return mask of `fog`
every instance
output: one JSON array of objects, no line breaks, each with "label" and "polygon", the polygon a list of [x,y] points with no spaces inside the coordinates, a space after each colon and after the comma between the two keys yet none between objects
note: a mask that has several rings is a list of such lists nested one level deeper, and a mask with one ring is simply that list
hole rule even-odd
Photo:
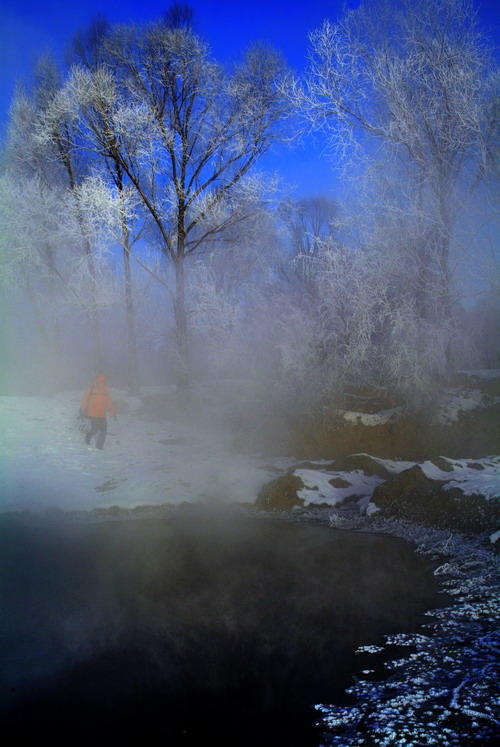
[{"label": "fog", "polygon": [[[436,605],[436,586],[429,567],[407,546],[392,539],[256,518],[250,507],[262,486],[293,463],[303,435],[320,433],[327,452],[345,402],[365,398],[392,411],[429,416],[440,393],[460,370],[499,366],[498,221],[494,210],[497,181],[495,58],[487,50],[472,4],[459,0],[403,2],[373,2],[346,11],[341,26],[326,22],[309,36],[309,67],[299,76],[269,44],[251,47],[233,67],[213,58],[208,41],[191,25],[190,9],[175,7],[149,24],[112,25],[99,18],[70,40],[64,65],[45,54],[36,62],[31,80],[13,96],[0,174],[0,443],[3,459],[0,473],[3,574],[2,724],[31,739],[42,733],[111,741],[171,739],[176,744],[198,744],[210,735],[217,744],[317,744],[312,705],[339,699],[361,659],[353,657],[356,646],[380,641],[385,633],[415,630],[425,609]],[[314,181],[294,187],[261,168],[315,142],[326,143],[322,156],[341,174],[334,194],[316,194]],[[85,442],[86,421],[77,420],[82,394],[98,375],[106,375],[118,420],[110,419],[103,451]]]},{"label": "fog", "polygon": [[186,506],[172,513],[171,517],[98,523],[2,517],[1,546],[3,577],[2,626],[2,724],[31,739],[42,730],[55,738],[84,740],[97,732],[101,738],[120,740],[169,738],[173,744],[196,744],[209,737],[222,744],[316,744],[314,703],[340,697],[352,670],[366,665],[364,658],[352,655],[358,645],[381,642],[384,634],[414,630],[426,608],[436,604],[436,585],[427,566],[402,540],[338,532],[322,527],[252,519],[234,509],[217,510]]}]

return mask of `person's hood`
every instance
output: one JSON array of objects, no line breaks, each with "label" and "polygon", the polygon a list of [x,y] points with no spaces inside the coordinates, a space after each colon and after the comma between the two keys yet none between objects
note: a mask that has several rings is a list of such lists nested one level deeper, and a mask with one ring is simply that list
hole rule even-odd
[{"label": "person's hood", "polygon": [[95,384],[107,384],[107,380],[105,376],[104,376],[101,375],[96,377]]}]

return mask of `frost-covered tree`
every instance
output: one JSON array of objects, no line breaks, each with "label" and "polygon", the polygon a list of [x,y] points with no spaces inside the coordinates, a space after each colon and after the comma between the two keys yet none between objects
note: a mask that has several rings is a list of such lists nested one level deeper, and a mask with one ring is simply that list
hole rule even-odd
[{"label": "frost-covered tree", "polygon": [[[139,195],[156,235],[156,245],[175,268],[174,309],[179,369],[178,382],[181,391],[188,386],[188,315],[186,307],[185,260],[220,238],[229,228],[249,217],[245,210],[261,196],[262,182],[251,177],[250,170],[279,135],[279,128],[286,106],[278,84],[284,72],[283,62],[275,52],[263,46],[252,47],[241,64],[229,73],[212,59],[206,43],[185,24],[176,26],[166,20],[144,26],[116,26],[106,35],[104,61],[97,69],[75,67],[59,95],[57,108],[61,115],[70,117],[76,136],[70,145],[79,144],[118,166]],[[237,200],[238,192],[245,199]]]},{"label": "frost-covered tree", "polygon": [[468,195],[483,182],[496,159],[495,146],[498,139],[498,98],[495,94],[497,77],[488,48],[478,27],[476,14],[471,0],[379,0],[348,11],[337,24],[327,21],[310,35],[309,67],[304,81],[295,81],[294,98],[310,126],[327,130],[334,153],[344,165],[352,164],[354,154],[361,154],[364,160],[378,156],[379,168],[397,172],[398,206],[403,210],[407,205],[417,217],[418,239],[408,243],[420,276],[417,300],[421,317],[427,319],[436,313],[435,292],[439,280],[439,314],[447,318],[451,315],[451,257],[453,249],[453,233],[458,217],[463,213]]},{"label": "frost-covered tree", "polygon": [[322,242],[328,238],[333,238],[338,214],[338,208],[335,202],[322,194],[314,197],[304,198],[298,200],[288,199],[280,206],[279,213],[280,219],[283,223],[287,237],[284,243],[289,244],[289,251],[285,251],[284,256],[278,267],[278,273],[281,279],[286,283],[298,304],[312,305],[317,294],[317,280],[316,275],[317,265],[314,261],[321,252]]},{"label": "frost-covered tree", "polygon": [[[34,72],[32,90],[30,95],[20,91],[14,99],[10,112],[7,146],[7,161],[12,174],[21,177],[28,175],[37,178],[45,189],[64,187],[73,200],[79,235],[79,239],[89,278],[87,312],[89,318],[93,347],[93,363],[96,370],[102,367],[102,358],[97,293],[97,279],[98,271],[89,232],[79,205],[78,187],[88,172],[87,159],[71,145],[70,124],[66,118],[53,116],[54,104],[61,82],[61,74],[52,56],[44,55],[38,62]],[[39,137],[42,130],[45,137]]]},{"label": "frost-covered tree", "polygon": [[[285,328],[279,345],[282,356],[282,376],[295,393],[295,400],[316,413],[333,412],[346,392],[378,391],[394,402],[412,406],[423,406],[432,396],[436,382],[446,376],[448,363],[447,347],[456,334],[452,322],[444,319],[439,324],[421,319],[410,288],[401,287],[401,265],[379,247],[366,251],[328,239],[322,242],[318,255],[309,261],[316,286],[314,303],[307,306],[289,308],[287,315],[292,322]],[[286,309],[286,295],[280,310]],[[462,350],[462,363],[465,359],[466,350]]]},{"label": "frost-covered tree", "polygon": [[0,284],[9,296],[14,288],[21,292],[31,307],[33,321],[39,338],[48,354],[49,369],[43,372],[49,382],[57,388],[57,364],[60,352],[59,330],[60,316],[60,305],[56,300],[62,295],[61,290],[67,288],[67,281],[58,256],[56,244],[61,216],[61,195],[45,188],[42,182],[34,177],[13,180],[7,173],[0,178]]},{"label": "frost-covered tree", "polygon": [[[105,254],[107,245],[101,222],[93,227],[85,214],[87,198],[84,194],[79,195],[77,210],[74,194],[60,183],[54,182],[49,185],[37,175],[12,174],[8,170],[0,179],[0,281],[12,302],[12,308],[31,306],[31,315],[26,316],[32,320],[34,348],[40,352],[40,377],[56,390],[62,385],[65,354],[62,339],[68,311],[76,310],[78,318],[89,319],[91,308],[104,309],[116,304],[116,293]],[[94,277],[90,276],[86,256],[82,254],[80,222],[83,216],[86,222],[87,230],[95,252]],[[15,325],[14,317],[9,320]],[[81,184],[78,189],[84,192]]]}]

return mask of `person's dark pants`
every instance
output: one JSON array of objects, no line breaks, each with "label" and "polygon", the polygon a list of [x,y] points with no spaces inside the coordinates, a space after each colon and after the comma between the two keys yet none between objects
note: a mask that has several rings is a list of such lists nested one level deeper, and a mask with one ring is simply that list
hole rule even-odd
[{"label": "person's dark pants", "polygon": [[90,417],[91,425],[91,429],[87,433],[85,437],[86,444],[90,444],[91,438],[97,434],[96,445],[97,449],[102,449],[105,441],[107,430],[107,422],[106,418]]}]

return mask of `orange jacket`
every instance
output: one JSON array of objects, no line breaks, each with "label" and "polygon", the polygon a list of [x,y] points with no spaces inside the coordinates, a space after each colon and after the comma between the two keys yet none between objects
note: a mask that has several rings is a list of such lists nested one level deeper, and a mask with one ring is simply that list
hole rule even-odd
[{"label": "orange jacket", "polygon": [[109,394],[107,382],[105,376],[98,376],[93,386],[86,389],[83,395],[81,405],[81,410],[86,410],[86,416],[104,418],[108,410],[111,414],[116,414],[115,408]]}]

